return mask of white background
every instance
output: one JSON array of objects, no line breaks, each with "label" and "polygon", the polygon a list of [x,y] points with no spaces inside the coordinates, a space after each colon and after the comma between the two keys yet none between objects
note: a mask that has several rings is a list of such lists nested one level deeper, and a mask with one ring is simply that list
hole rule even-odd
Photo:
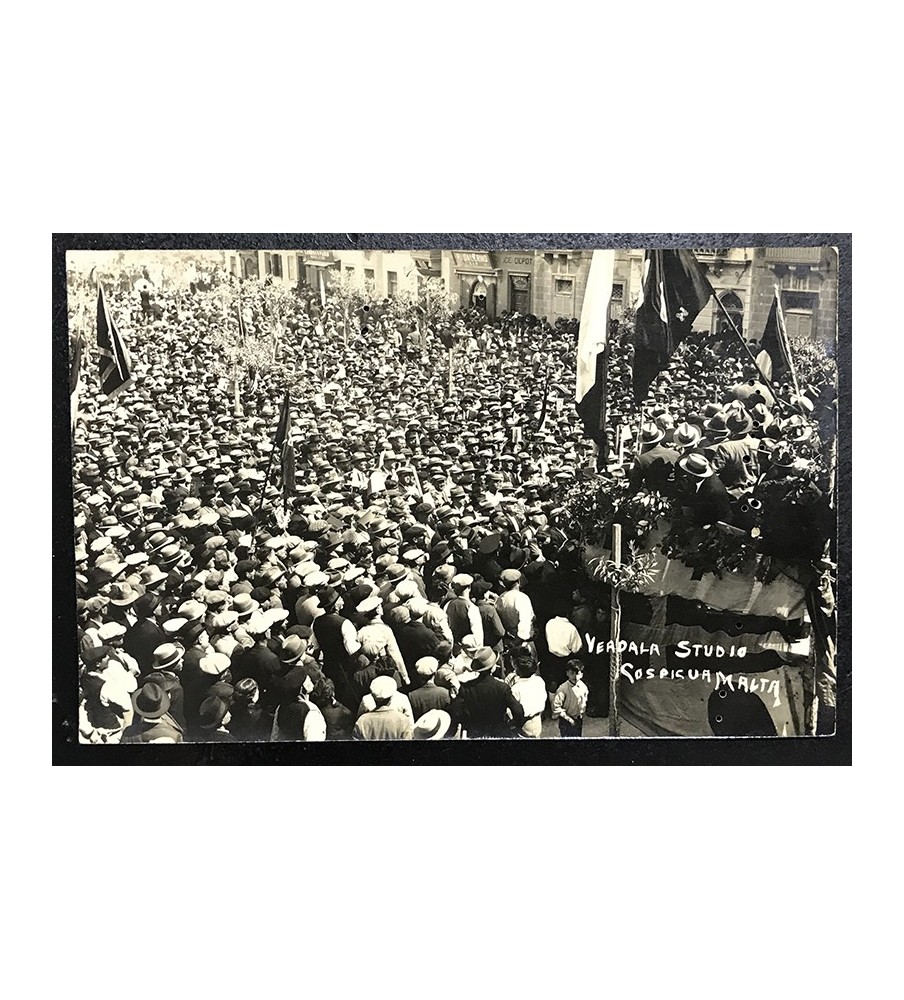
[{"label": "white background", "polygon": [[[879,959],[891,932],[880,905],[893,870],[883,851],[900,782],[883,770],[900,750],[897,671],[902,667],[888,603],[898,553],[899,439],[900,242],[892,227],[900,156],[882,138],[895,132],[893,35],[860,4],[837,19],[831,9],[763,3],[726,15],[724,5],[623,5],[205,4],[83,4],[8,14],[5,285],[7,597],[8,931],[14,995],[247,996],[274,993],[448,997],[597,995],[725,997],[886,995]],[[602,232],[855,231],[857,256],[858,496],[857,650],[859,779],[848,769],[420,769],[49,769],[49,641],[50,405],[50,232],[158,232]]]}]

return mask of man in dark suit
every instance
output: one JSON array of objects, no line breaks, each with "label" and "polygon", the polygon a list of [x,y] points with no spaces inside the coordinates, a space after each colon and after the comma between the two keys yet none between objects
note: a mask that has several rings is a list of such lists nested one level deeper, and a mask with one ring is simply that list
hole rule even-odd
[{"label": "man in dark suit", "polygon": [[492,672],[497,662],[497,655],[487,647],[482,647],[473,658],[471,668],[478,672],[478,677],[461,685],[458,695],[452,702],[449,709],[454,724],[460,724],[467,733],[468,738],[485,738],[511,736],[524,723],[524,712],[508,684],[492,676]]},{"label": "man in dark suit", "polygon": [[670,481],[680,454],[674,449],[663,445],[664,430],[654,424],[648,424],[643,427],[641,434],[642,452],[635,461],[629,476],[630,485],[635,492],[643,487],[665,493],[672,488]]},{"label": "man in dark suit", "polygon": [[447,710],[451,701],[450,692],[446,688],[435,685],[435,676],[439,666],[438,660],[432,656],[427,656],[417,661],[415,672],[420,680],[420,685],[408,694],[415,720],[433,709]]},{"label": "man in dark suit", "polygon": [[314,619],[313,632],[322,653],[322,666],[324,674],[332,680],[335,686],[337,699],[351,709],[357,707],[356,694],[349,680],[353,671],[353,657],[362,649],[353,622],[339,613],[343,610],[342,600],[334,589],[328,588],[320,594],[320,602],[325,613]]},{"label": "man in dark suit", "polygon": [[694,520],[701,525],[708,525],[720,521],[732,523],[731,498],[721,480],[714,474],[714,470],[708,458],[703,454],[692,452],[679,460],[678,467],[683,476],[678,485],[679,495],[682,505],[691,509]]},{"label": "man in dark suit", "polygon": [[268,704],[274,677],[281,675],[282,666],[278,657],[268,646],[270,619],[260,612],[255,612],[244,625],[245,630],[254,641],[254,645],[233,658],[232,665],[233,682],[245,678],[251,678],[258,684],[262,706]]},{"label": "man in dark suit", "polygon": [[171,713],[171,696],[160,683],[148,682],[131,695],[135,715],[132,723],[123,731],[122,743],[148,743],[161,740],[174,743],[184,742],[184,730],[181,724]]},{"label": "man in dark suit", "polygon": [[167,642],[167,635],[152,618],[159,605],[159,599],[149,591],[136,600],[133,609],[138,621],[128,629],[123,639],[123,649],[136,660],[143,676],[152,669],[154,649]]},{"label": "man in dark suit", "polygon": [[495,596],[492,601],[487,598],[491,591],[491,585],[485,581],[476,581],[472,588],[472,595],[480,614],[484,629],[483,640],[485,645],[490,647],[499,655],[502,650],[502,643],[505,633],[505,628],[495,608]]},{"label": "man in dark suit", "polygon": [[426,602],[417,603],[417,598],[411,601],[416,614],[412,614],[411,607],[392,610],[392,616],[397,611],[407,612],[407,619],[393,629],[411,683],[416,684],[416,663],[420,658],[434,656],[439,640],[436,635],[421,619],[426,607]]}]

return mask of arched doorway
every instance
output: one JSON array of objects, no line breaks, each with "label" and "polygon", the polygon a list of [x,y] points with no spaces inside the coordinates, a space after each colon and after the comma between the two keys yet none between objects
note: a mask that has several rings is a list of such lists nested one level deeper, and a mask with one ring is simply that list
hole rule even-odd
[{"label": "arched doorway", "polygon": [[487,301],[488,289],[486,284],[481,277],[472,284],[470,291],[470,306],[486,313],[487,309]]},{"label": "arched doorway", "polygon": [[[739,333],[744,334],[744,306],[739,296],[733,290],[719,294],[719,300],[727,313],[731,318]],[[713,312],[713,332],[721,336],[725,335],[735,336],[731,325],[722,310],[718,309]]]}]

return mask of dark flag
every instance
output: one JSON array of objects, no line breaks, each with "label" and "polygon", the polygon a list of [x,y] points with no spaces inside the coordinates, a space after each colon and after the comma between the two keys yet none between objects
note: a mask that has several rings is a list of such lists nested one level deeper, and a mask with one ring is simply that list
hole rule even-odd
[{"label": "dark flag", "polygon": [[713,289],[691,250],[683,249],[673,250],[647,250],[641,300],[635,315],[635,352],[633,368],[633,385],[635,401],[641,402],[646,396],[652,383],[660,372],[666,368],[674,351],[691,330],[693,323],[713,294]]},{"label": "dark flag", "polygon": [[779,292],[776,287],[771,308],[760,344],[760,348],[756,358],[757,365],[767,381],[777,381],[792,371],[783,314],[779,297]]},{"label": "dark flag", "polygon": [[239,343],[243,346],[245,346],[247,342],[247,334],[244,319],[242,313],[241,302],[240,299],[237,303],[238,333]]},{"label": "dark flag", "polygon": [[287,389],[282,405],[274,445],[275,449],[279,452],[280,458],[284,498],[287,499],[295,493],[295,461],[294,450],[290,439],[289,428],[290,394]]},{"label": "dark flag", "polygon": [[132,384],[131,365],[129,356],[108,307],[102,286],[98,284],[97,320],[97,344],[99,356],[99,376],[101,389],[108,397],[112,397]]}]

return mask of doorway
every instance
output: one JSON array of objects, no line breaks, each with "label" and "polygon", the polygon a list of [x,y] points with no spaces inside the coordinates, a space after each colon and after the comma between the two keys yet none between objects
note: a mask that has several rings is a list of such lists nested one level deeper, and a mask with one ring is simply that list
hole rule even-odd
[{"label": "doorway", "polygon": [[530,275],[509,275],[509,312],[516,312],[522,315],[529,315],[531,310],[530,293]]}]

